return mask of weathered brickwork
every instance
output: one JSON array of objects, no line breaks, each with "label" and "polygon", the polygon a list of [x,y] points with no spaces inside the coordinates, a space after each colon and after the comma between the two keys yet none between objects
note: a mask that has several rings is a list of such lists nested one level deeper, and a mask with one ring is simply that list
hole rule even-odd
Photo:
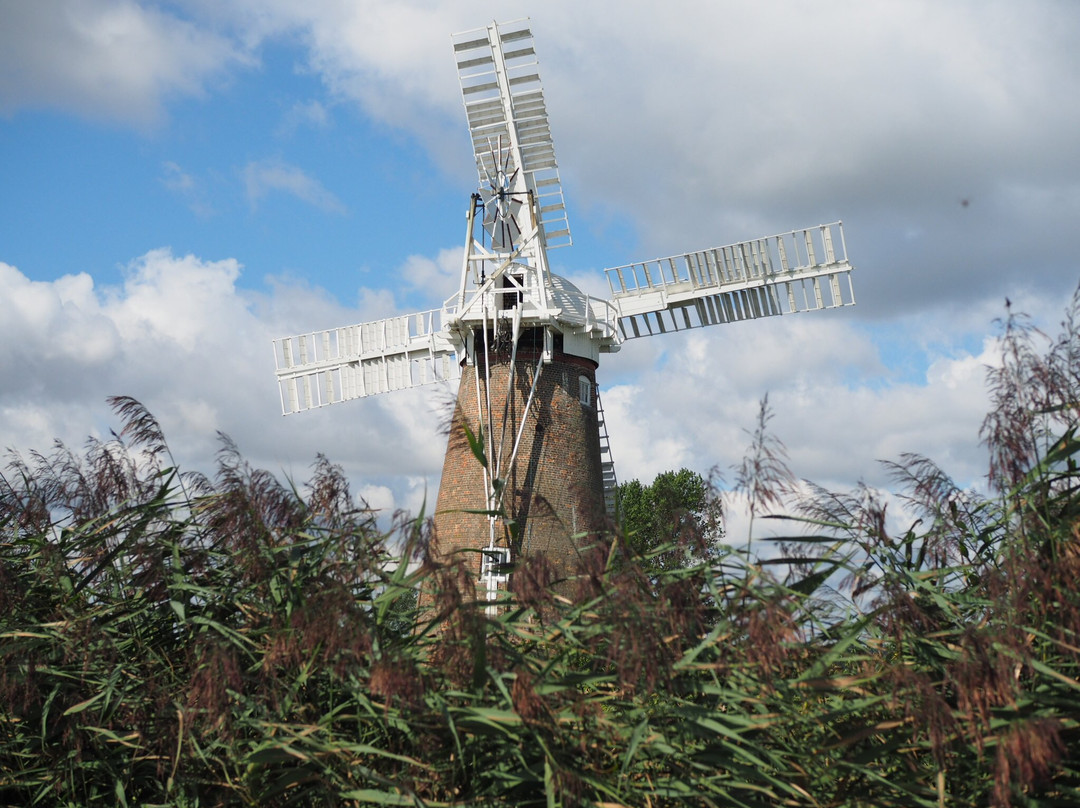
[{"label": "weathered brickwork", "polygon": [[[509,389],[510,361],[507,357],[491,359],[490,390],[494,441],[483,428],[488,467],[492,469],[501,450],[506,490],[503,511],[520,526],[516,543],[512,540],[504,520],[497,521],[496,546],[512,546],[513,557],[542,551],[561,573],[571,570],[578,548],[593,541],[604,520],[599,436],[594,392],[586,405],[580,401],[580,377],[587,378],[590,390],[595,391],[595,362],[557,352],[552,362],[542,366],[537,390],[528,412],[524,412],[538,358],[518,353],[513,387]],[[463,513],[464,509],[485,510],[483,469],[468,444],[463,423],[478,435],[477,373],[480,377],[479,393],[486,398],[484,366],[464,368],[447,447],[435,518],[437,554],[444,556],[465,549],[478,550],[488,546],[489,527],[486,515]],[[515,463],[506,468],[523,418],[524,426]],[[482,563],[479,554],[467,560],[479,580]]]}]

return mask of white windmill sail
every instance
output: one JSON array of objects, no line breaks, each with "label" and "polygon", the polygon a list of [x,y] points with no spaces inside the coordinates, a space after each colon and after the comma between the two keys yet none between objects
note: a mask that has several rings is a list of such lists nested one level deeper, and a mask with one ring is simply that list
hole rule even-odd
[{"label": "white windmill sail", "polygon": [[504,144],[512,150],[510,172],[519,167],[527,186],[537,197],[541,232],[548,248],[567,246],[572,243],[533,42],[528,19],[473,30],[454,35],[453,45],[478,174],[482,187],[491,180],[492,149]]},{"label": "white windmill sail", "polygon": [[457,352],[444,327],[445,310],[438,309],[387,319],[276,339],[273,344],[283,413],[287,415],[344,401],[436,382],[456,380],[460,375]]},{"label": "white windmill sail", "polygon": [[618,312],[621,336],[626,339],[769,316],[853,305],[855,301],[850,274],[853,268],[847,258],[842,223],[838,222],[681,255],[617,267],[605,270]]}]

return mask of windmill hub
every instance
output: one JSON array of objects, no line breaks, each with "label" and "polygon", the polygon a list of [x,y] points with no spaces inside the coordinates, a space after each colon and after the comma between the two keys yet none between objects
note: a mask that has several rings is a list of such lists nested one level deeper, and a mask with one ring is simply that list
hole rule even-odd
[{"label": "windmill hub", "polygon": [[[596,379],[601,354],[617,352],[623,340],[742,320],[853,305],[854,297],[842,225],[838,222],[605,270],[612,298],[592,297],[549,269],[547,250],[572,244],[528,19],[454,35],[453,44],[479,180],[479,192],[472,194],[459,290],[438,309],[274,340],[282,410],[287,414],[357,398],[437,382],[459,384],[436,510],[437,552],[467,559],[487,597],[494,600],[519,554],[544,552],[557,569],[570,572],[576,553],[607,530],[616,482]],[[466,435],[481,437],[485,462],[479,463]]]}]

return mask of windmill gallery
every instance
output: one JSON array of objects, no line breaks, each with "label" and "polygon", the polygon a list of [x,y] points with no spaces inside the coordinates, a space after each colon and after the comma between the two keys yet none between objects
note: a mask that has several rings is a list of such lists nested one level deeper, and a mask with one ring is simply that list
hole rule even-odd
[{"label": "windmill gallery", "polygon": [[[520,553],[543,551],[557,567],[568,563],[581,539],[601,527],[616,485],[595,377],[601,354],[616,352],[624,340],[697,327],[854,304],[853,290],[841,223],[826,224],[677,256],[606,269],[612,299],[591,297],[549,270],[547,250],[572,244],[528,19],[465,32],[451,38],[481,187],[470,199],[459,289],[439,309],[274,340],[278,380],[284,414],[435,382],[459,382],[435,516],[438,553],[476,550],[475,570],[490,600],[506,580],[507,564]],[[475,451],[482,442],[485,465],[478,462]]]}]

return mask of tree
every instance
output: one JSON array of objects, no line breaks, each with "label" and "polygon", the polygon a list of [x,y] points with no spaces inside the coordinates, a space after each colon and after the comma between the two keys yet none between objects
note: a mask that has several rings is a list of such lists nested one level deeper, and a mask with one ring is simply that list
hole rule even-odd
[{"label": "tree", "polygon": [[698,473],[686,468],[676,471],[662,472],[648,486],[635,479],[620,485],[618,491],[618,505],[623,533],[629,546],[639,557],[647,572],[654,573],[714,557],[718,553],[719,543],[723,535],[721,502],[707,481]]}]

